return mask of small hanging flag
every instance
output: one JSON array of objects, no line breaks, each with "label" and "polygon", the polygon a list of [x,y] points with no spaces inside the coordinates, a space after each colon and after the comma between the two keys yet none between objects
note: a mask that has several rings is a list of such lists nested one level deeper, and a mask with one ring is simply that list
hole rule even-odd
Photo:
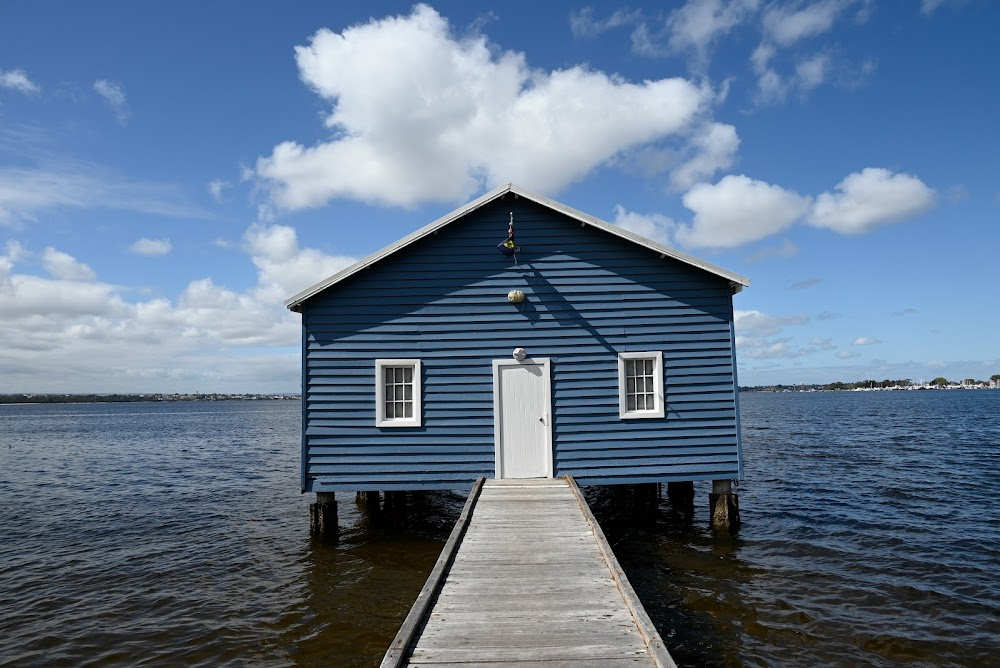
[{"label": "small hanging flag", "polygon": [[520,251],[520,247],[516,245],[514,237],[513,212],[510,212],[510,221],[508,231],[508,238],[497,246],[498,250],[508,257],[513,257],[514,261],[517,262],[516,253]]}]

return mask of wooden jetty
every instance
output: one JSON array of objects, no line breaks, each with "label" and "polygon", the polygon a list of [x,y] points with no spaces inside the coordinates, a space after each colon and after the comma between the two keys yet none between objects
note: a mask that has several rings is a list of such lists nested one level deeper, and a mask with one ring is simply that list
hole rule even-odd
[{"label": "wooden jetty", "polygon": [[403,666],[495,667],[504,665],[555,668],[561,666],[641,666],[676,667],[660,637],[635,594],[574,480],[570,477],[554,479],[477,480],[458,521],[435,566],[381,664],[383,668]]}]

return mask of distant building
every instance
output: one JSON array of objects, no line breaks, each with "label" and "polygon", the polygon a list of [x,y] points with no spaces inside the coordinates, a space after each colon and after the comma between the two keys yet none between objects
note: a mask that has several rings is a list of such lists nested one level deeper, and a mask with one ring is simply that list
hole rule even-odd
[{"label": "distant building", "polygon": [[[479,476],[500,478],[574,476],[582,485],[737,478],[742,475],[732,296],[750,283],[748,279],[509,184],[485,195],[287,300],[286,307],[302,314],[303,354],[302,491],[454,489],[468,486]],[[515,234],[510,248],[502,248],[512,218]]]}]

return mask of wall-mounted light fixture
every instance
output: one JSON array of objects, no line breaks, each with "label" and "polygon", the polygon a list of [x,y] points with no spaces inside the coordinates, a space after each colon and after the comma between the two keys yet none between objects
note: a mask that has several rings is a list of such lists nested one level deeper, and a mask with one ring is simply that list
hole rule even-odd
[{"label": "wall-mounted light fixture", "polygon": [[510,291],[507,296],[508,301],[515,304],[524,302],[525,297],[524,292],[520,290],[515,289]]},{"label": "wall-mounted light fixture", "polygon": [[519,362],[527,358],[527,354],[524,348],[519,347],[514,349],[512,354],[513,358]]}]

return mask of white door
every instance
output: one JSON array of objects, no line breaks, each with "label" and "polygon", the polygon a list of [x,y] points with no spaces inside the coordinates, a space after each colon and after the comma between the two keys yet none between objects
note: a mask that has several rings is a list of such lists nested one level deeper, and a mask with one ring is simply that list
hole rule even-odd
[{"label": "white door", "polygon": [[494,360],[494,390],[496,461],[496,478],[514,478],[552,477],[549,359],[528,359],[521,362],[513,360]]}]

